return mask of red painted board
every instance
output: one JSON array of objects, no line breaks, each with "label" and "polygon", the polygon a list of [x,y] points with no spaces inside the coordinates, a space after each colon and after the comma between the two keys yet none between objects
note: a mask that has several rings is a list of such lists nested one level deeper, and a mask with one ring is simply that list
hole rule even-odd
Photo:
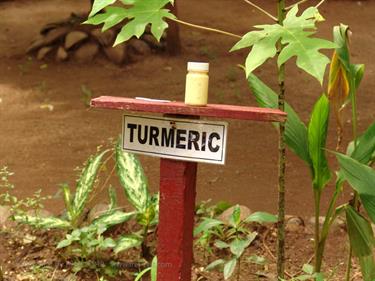
[{"label": "red painted board", "polygon": [[193,259],[193,234],[195,207],[196,185],[197,163],[165,159],[161,159],[160,166],[160,192],[157,255],[158,259],[157,276],[157,281],[191,281],[191,270]]},{"label": "red painted board", "polygon": [[262,121],[282,122],[286,120],[287,114],[277,109],[230,105],[214,104],[209,104],[206,106],[190,106],[180,102],[165,102],[149,101],[122,97],[102,96],[91,100],[91,107],[97,108],[114,109],[143,112],[169,114],[187,115],[234,119]]}]

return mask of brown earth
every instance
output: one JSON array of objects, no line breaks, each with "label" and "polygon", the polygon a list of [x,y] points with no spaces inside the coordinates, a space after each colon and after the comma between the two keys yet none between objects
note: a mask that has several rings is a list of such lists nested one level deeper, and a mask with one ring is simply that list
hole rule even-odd
[{"label": "brown earth", "polygon": [[[0,167],[5,165],[15,172],[12,182],[16,185],[16,192],[20,197],[32,195],[40,186],[45,194],[55,194],[63,182],[74,184],[76,176],[75,167],[81,165],[89,155],[95,152],[97,146],[107,143],[107,139],[117,137],[121,129],[121,111],[88,110],[83,101],[82,85],[86,85],[92,92],[93,96],[108,95],[132,97],[138,96],[176,100],[183,100],[187,61],[210,61],[210,103],[256,105],[241,71],[236,65],[244,62],[245,52],[227,53],[235,41],[222,35],[207,33],[181,26],[183,53],[180,57],[169,57],[164,54],[148,57],[138,63],[120,67],[114,65],[101,58],[85,65],[71,60],[65,63],[43,62],[27,58],[24,52],[44,24],[66,18],[73,11],[83,12],[88,10],[89,1],[57,0],[18,0],[0,3]],[[211,198],[215,201],[224,200],[249,206],[253,210],[276,212],[277,196],[277,134],[270,124],[242,121],[230,121],[227,158],[226,166],[200,164],[198,179],[198,200]],[[326,19],[320,26],[319,36],[330,38],[332,27],[340,23],[349,24],[353,33],[351,50],[354,63],[366,63],[366,73],[358,95],[359,121],[359,131],[364,130],[375,118],[375,100],[371,93],[375,85],[375,67],[373,63],[375,39],[375,1],[328,1],[321,8],[321,12]],[[247,32],[253,25],[268,22],[268,18],[241,1],[189,1],[179,0],[180,18],[194,23],[216,27],[239,34]],[[287,181],[287,213],[305,217],[312,215],[313,204],[309,171],[302,161],[288,152]],[[287,66],[287,99],[306,122],[313,104],[323,90],[318,83],[290,63]],[[152,189],[156,191],[158,187],[159,159],[141,156]],[[275,63],[271,61],[255,72],[275,90],[277,84]],[[47,202],[47,208],[58,214],[63,208],[62,199]],[[274,1],[257,1],[269,11],[275,13]],[[335,149],[335,129],[332,125],[330,129],[329,147]],[[350,121],[346,123],[345,143],[351,138]],[[323,201],[327,202],[332,189],[328,189]],[[53,105],[52,111],[42,105]],[[348,109],[346,118],[350,120],[350,113]]]}]

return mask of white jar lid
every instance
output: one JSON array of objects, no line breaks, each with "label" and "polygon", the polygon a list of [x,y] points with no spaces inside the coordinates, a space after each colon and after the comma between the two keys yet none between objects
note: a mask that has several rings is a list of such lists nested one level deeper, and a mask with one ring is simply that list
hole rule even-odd
[{"label": "white jar lid", "polygon": [[190,71],[201,71],[208,72],[209,70],[209,63],[197,62],[188,62],[187,66],[187,70]]}]

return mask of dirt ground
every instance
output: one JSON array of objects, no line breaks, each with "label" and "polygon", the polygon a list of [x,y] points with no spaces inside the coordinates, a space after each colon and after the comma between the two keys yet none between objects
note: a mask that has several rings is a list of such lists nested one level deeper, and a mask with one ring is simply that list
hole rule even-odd
[{"label": "dirt ground", "polygon": [[[103,58],[97,58],[93,63],[83,64],[72,61],[64,63],[30,61],[25,54],[25,50],[44,24],[68,17],[72,11],[83,12],[89,10],[89,1],[57,0],[18,0],[14,1],[0,1],[0,166],[8,166],[15,174],[12,178],[19,196],[29,196],[39,188],[43,188],[43,194],[55,194],[63,181],[74,185],[76,174],[75,167],[81,165],[89,155],[95,152],[97,146],[120,134],[122,112],[88,109],[82,100],[81,86],[85,84],[92,92],[94,97],[104,95],[131,97],[139,96],[183,101],[187,61],[210,61],[210,87],[209,102],[256,106],[241,70],[235,66],[244,62],[246,52],[227,53],[235,41],[222,35],[203,32],[181,26],[183,53],[180,57],[170,57],[165,54],[150,56],[135,64],[119,67],[108,62]],[[253,210],[276,212],[277,196],[277,133],[270,124],[230,120],[226,166],[200,164],[198,179],[198,200],[224,200],[249,206]],[[358,94],[359,130],[364,130],[375,118],[375,100],[372,92],[375,85],[375,66],[373,62],[375,55],[375,1],[328,1],[321,8],[321,12],[326,19],[320,26],[319,36],[331,39],[332,27],[340,23],[349,24],[353,33],[351,50],[354,62],[366,64],[366,73]],[[181,19],[195,23],[219,28],[243,35],[254,25],[269,22],[267,18],[242,1],[223,0],[219,1],[179,0],[178,5]],[[306,217],[312,215],[312,195],[309,171],[302,161],[288,152],[287,177],[287,213]],[[313,104],[325,88],[289,63],[287,67],[287,99],[306,122]],[[158,187],[159,158],[141,157],[152,189],[156,191]],[[275,63],[271,61],[255,73],[276,90]],[[47,208],[57,213],[63,211],[62,199],[47,202]],[[274,1],[257,1],[269,11],[275,13]],[[330,127],[329,147],[335,149],[335,126]],[[346,125],[345,142],[350,139],[351,132],[349,120]],[[42,106],[47,104],[54,106],[52,111]],[[347,110],[347,121],[351,113]],[[332,193],[329,187],[326,195]]]}]

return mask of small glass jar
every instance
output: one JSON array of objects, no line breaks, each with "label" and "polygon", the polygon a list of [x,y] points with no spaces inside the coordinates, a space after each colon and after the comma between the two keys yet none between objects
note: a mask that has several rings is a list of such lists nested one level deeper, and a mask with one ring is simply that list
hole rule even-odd
[{"label": "small glass jar", "polygon": [[209,63],[193,62],[188,62],[187,68],[188,72],[186,77],[185,100],[185,104],[197,106],[203,106],[207,105],[208,95],[209,76],[208,75],[209,67]]}]

